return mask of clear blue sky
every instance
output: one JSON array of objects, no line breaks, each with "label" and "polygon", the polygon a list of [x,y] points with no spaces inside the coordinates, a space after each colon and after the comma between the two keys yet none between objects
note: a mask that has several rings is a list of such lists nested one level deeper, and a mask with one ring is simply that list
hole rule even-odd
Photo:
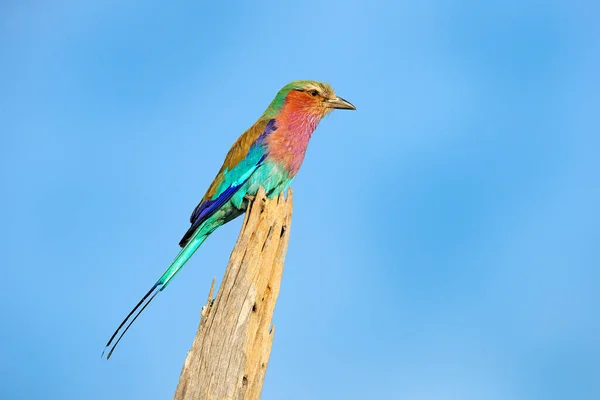
[{"label": "clear blue sky", "polygon": [[2,267],[0,385],[1,399],[164,399],[172,396],[213,275],[221,278],[240,225],[239,220],[216,232],[130,331],[109,363],[99,356],[114,327],[173,259],[191,212],[218,169],[229,146],[259,116],[281,86],[294,79],[325,80],[359,108],[354,112],[334,112],[315,131],[303,168],[294,183],[294,217],[281,294],[274,317],[277,328],[263,399],[600,399],[600,157],[600,67],[598,5],[591,1],[526,1],[296,2],[292,5],[260,3],[121,1],[63,1],[4,1],[0,7],[0,263]]}]

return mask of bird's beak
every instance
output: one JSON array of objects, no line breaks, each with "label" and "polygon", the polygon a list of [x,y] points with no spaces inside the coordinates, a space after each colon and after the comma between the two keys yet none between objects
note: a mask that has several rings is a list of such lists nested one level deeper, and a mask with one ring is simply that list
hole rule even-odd
[{"label": "bird's beak", "polygon": [[327,107],[338,109],[343,109],[356,110],[356,107],[352,104],[344,99],[340,97],[335,97],[337,98],[326,100]]}]

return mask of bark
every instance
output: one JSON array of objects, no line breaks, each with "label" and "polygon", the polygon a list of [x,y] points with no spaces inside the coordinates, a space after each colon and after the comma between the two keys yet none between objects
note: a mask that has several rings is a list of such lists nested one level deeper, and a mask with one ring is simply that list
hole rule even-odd
[{"label": "bark", "polygon": [[292,210],[292,197],[290,189],[286,200],[283,195],[271,200],[266,199],[262,188],[246,213],[239,237],[233,250],[215,301],[212,300],[214,279],[211,287],[207,303],[201,310],[201,321],[191,349],[186,358],[173,400],[222,399],[260,399],[273,340],[274,330],[271,321],[279,292],[285,256],[288,244]]}]

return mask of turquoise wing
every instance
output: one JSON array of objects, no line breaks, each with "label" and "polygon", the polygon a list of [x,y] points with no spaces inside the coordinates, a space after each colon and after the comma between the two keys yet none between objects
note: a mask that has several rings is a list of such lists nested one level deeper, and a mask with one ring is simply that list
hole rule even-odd
[{"label": "turquoise wing", "polygon": [[274,118],[267,125],[264,132],[255,142],[250,148],[247,155],[230,170],[225,169],[216,179],[221,181],[217,187],[215,194],[209,199],[203,201],[197,206],[192,214],[191,221],[191,226],[180,241],[179,246],[184,247],[200,226],[218,210],[231,199],[250,178],[264,162],[266,157],[266,151],[263,145],[264,138],[276,129]]}]

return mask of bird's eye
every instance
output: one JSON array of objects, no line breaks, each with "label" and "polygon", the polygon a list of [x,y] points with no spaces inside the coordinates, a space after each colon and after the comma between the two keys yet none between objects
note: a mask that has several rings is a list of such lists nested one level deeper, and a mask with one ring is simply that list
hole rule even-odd
[{"label": "bird's eye", "polygon": [[313,90],[309,93],[313,96],[317,96],[318,95],[318,91],[317,90]]}]

